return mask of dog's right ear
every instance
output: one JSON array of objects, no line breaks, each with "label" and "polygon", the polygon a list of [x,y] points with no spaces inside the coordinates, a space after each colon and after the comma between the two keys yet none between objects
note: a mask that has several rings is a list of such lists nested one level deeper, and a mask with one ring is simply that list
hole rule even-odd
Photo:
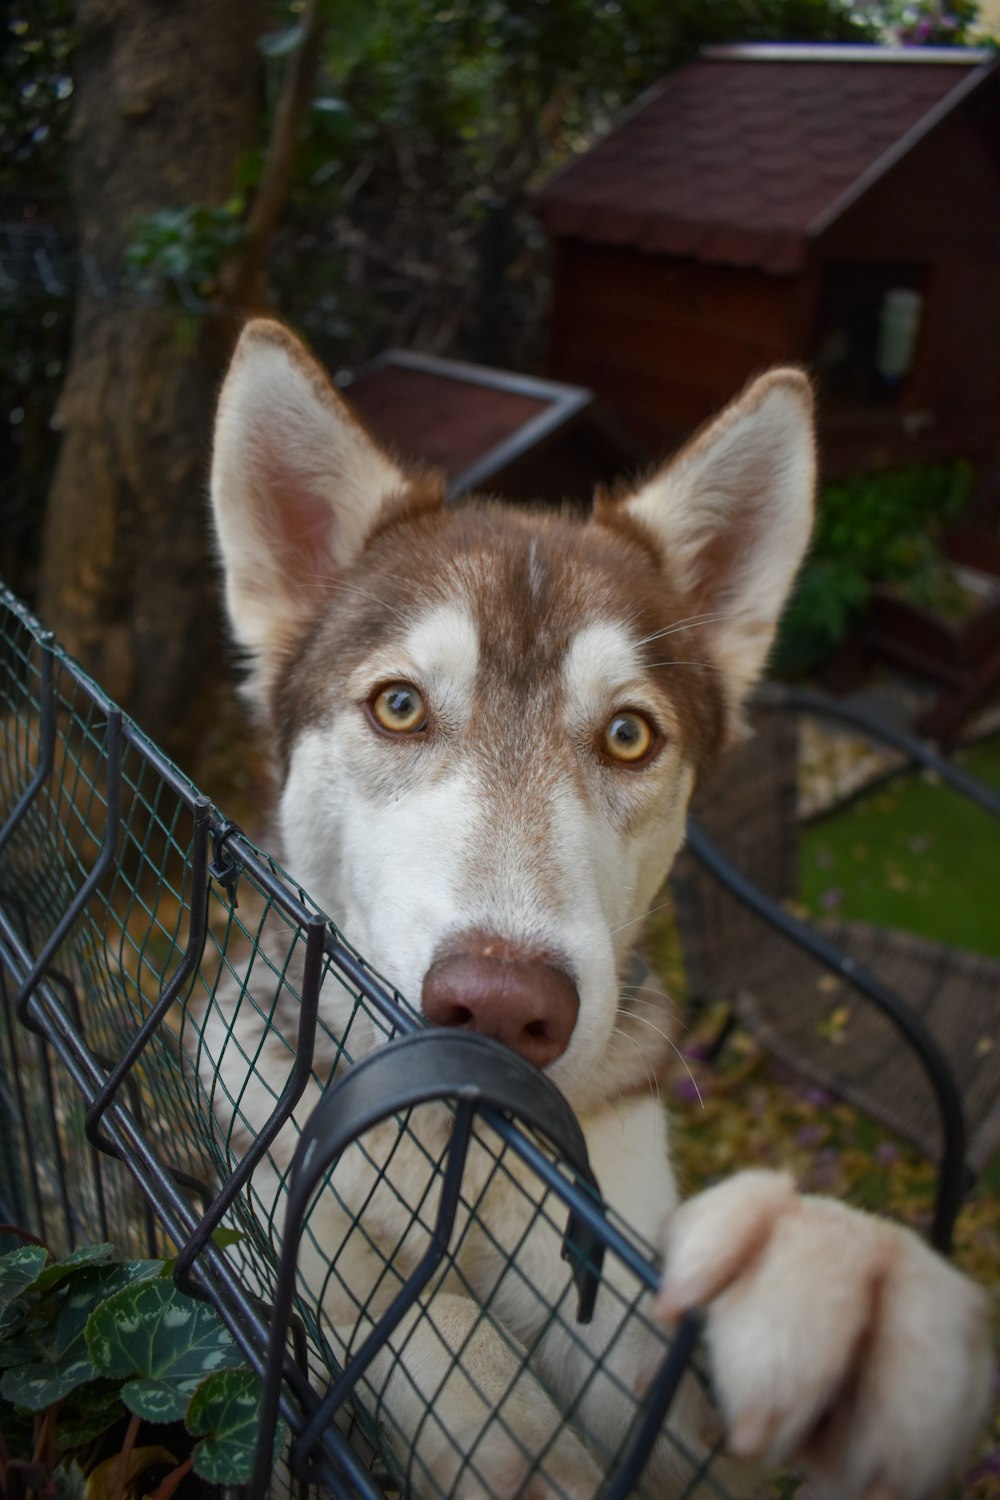
[{"label": "dog's right ear", "polygon": [[225,595],[230,620],[237,642],[252,654],[265,679],[280,660],[282,649],[314,614],[322,587],[353,561],[389,505],[407,491],[407,477],[373,442],[303,345],[283,325],[256,319],[242,333],[221,393],[215,429],[211,489],[215,525],[225,569]]}]

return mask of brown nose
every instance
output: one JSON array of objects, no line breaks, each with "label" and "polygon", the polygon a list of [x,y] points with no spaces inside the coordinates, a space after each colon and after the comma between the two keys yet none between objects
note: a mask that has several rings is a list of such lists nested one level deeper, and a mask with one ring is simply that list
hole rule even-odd
[{"label": "brown nose", "polygon": [[430,966],[423,984],[422,1001],[423,1014],[434,1025],[468,1029],[506,1044],[540,1069],[565,1052],[576,1022],[580,1002],[573,982],[561,969],[531,958],[485,956],[478,953],[461,953],[441,958]]}]

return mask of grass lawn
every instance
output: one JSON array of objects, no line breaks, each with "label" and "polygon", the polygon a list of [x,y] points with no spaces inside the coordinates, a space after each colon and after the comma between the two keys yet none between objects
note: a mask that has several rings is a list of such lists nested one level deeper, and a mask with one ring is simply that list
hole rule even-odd
[{"label": "grass lawn", "polygon": [[[801,872],[804,902],[810,913],[866,920],[923,934],[954,946],[1000,956],[1000,824],[946,788],[921,775],[897,778],[838,812],[815,821],[804,829],[801,844]],[[958,763],[1000,792],[1000,740],[992,739],[960,754]]]}]

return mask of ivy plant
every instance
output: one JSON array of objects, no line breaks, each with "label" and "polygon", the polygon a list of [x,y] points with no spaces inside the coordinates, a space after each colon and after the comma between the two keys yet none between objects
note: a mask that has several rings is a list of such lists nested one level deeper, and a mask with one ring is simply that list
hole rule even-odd
[{"label": "ivy plant", "polygon": [[[28,1243],[0,1257],[0,1491],[12,1499],[31,1490],[51,1500],[143,1493],[166,1500],[190,1472],[209,1485],[239,1485],[249,1479],[259,1415],[260,1386],[214,1308],[183,1293],[172,1281],[170,1263],[162,1260],[124,1260],[111,1244],[88,1245],[56,1261],[42,1244]],[[276,1453],[285,1440],[284,1428],[276,1438]]]},{"label": "ivy plant", "polygon": [[779,674],[792,675],[814,669],[864,621],[875,587],[889,584],[916,600],[936,603],[941,599],[946,565],[939,544],[942,531],[960,516],[970,497],[974,475],[970,464],[960,461],[949,464],[927,464],[883,473],[860,475],[825,486],[819,498],[813,545],[785,614],[772,665]]}]

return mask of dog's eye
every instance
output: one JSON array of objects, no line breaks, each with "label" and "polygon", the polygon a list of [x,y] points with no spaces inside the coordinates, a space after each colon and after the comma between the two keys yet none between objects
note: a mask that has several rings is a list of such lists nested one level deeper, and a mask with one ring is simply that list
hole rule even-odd
[{"label": "dog's eye", "polygon": [[624,711],[614,715],[604,729],[601,742],[601,748],[606,756],[620,764],[637,765],[649,756],[656,743],[656,733],[652,725],[642,714],[634,711]]},{"label": "dog's eye", "polygon": [[394,734],[415,734],[426,728],[427,716],[424,701],[419,691],[409,683],[399,682],[383,687],[369,702],[370,711],[378,727]]}]

